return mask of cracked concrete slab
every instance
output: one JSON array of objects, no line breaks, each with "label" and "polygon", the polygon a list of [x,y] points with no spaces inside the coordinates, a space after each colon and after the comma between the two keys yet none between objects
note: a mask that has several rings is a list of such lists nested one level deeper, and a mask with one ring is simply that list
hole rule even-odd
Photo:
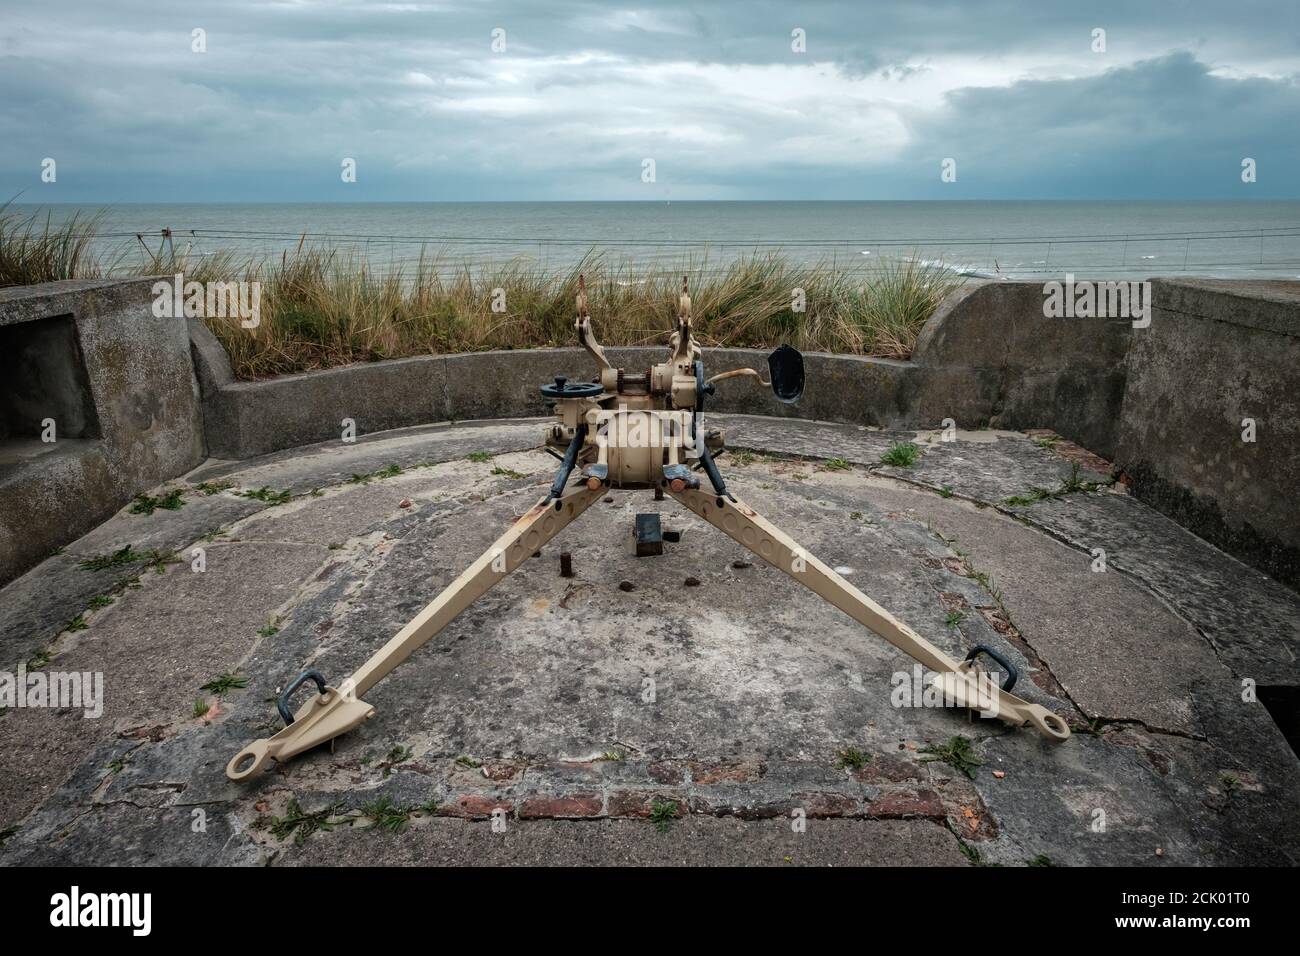
[{"label": "cracked concrete slab", "polygon": [[1233,673],[1265,685],[1296,686],[1300,681],[1300,595],[1255,569],[1227,555],[1155,511],[1126,496],[1100,494],[1039,502],[1018,511],[1027,519],[1081,548],[1104,548],[1110,564],[1142,582],[1200,630]]},{"label": "cracked concrete slab", "polygon": [[[0,719],[5,831],[0,862],[246,863],[535,861],[964,862],[1146,863],[1300,862],[1300,763],[1262,706],[1243,699],[1234,664],[1213,639],[1199,586],[1225,578],[1237,564],[1195,539],[1144,552],[1142,574],[1126,552],[1097,574],[1085,538],[1070,529],[1105,519],[1123,540],[1160,542],[1164,519],[1116,493],[1069,494],[1015,510],[1002,500],[1070,469],[1050,448],[1009,432],[963,436],[952,446],[924,441],[913,469],[881,467],[882,451],[917,435],[785,420],[713,415],[734,445],[765,453],[722,460],[735,492],[951,656],[983,642],[1011,659],[1023,673],[1015,692],[1061,713],[1077,730],[1066,744],[948,710],[901,705],[912,661],[670,501],[656,503],[648,492],[613,492],[366,695],[377,716],[335,742],[239,785],[225,779],[224,762],[247,741],[279,729],[271,698],[308,664],[337,682],[385,642],[543,493],[554,461],[539,451],[540,422],[419,428],[240,463],[211,463],[187,478],[293,490],[291,501],[225,515],[225,534],[208,543],[206,573],[173,564],[86,618],[89,628],[60,636],[50,666],[104,670],[108,689],[105,719],[89,722],[46,711],[8,710]],[[190,491],[181,513],[113,519],[139,538],[170,545],[198,528],[190,518],[165,528],[200,498]],[[681,538],[657,558],[633,557],[633,515],[656,510]],[[1243,606],[1280,617],[1292,605],[1266,581],[1238,578]],[[14,622],[42,587],[41,567],[0,593],[0,621]],[[202,720],[192,715],[198,685],[227,670],[243,677]],[[1269,642],[1240,642],[1236,654],[1277,670]],[[43,569],[70,579],[85,540]],[[26,648],[31,636],[5,633],[5,649]],[[571,553],[575,576],[559,576],[559,552]],[[1174,569],[1191,554],[1199,573],[1179,578]],[[93,548],[123,540],[106,525]],[[793,835],[792,813],[808,819],[807,833]],[[947,747],[965,739],[967,763]],[[212,497],[243,503],[230,488]]]},{"label": "cracked concrete slab", "polygon": [[1117,570],[1101,571],[1092,553],[1069,547],[993,509],[975,509],[967,502],[919,493],[903,487],[880,487],[874,495],[946,537],[973,572],[987,574],[1010,624],[1032,639],[1033,649],[1089,719],[1135,719],[1154,729],[1199,734],[1189,701],[1190,688],[1196,680],[1229,676],[1227,671],[1193,625],[1182,619],[1133,579]]}]

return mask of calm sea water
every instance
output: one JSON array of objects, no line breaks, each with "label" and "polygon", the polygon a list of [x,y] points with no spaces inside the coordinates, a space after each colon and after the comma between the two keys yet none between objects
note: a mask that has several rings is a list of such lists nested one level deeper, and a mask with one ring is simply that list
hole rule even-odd
[{"label": "calm sea water", "polygon": [[100,252],[129,257],[141,253],[140,235],[151,250],[160,247],[162,228],[171,228],[177,249],[203,256],[225,248],[253,256],[277,255],[294,248],[305,234],[308,244],[328,245],[383,269],[411,269],[423,254],[444,273],[514,259],[546,269],[568,269],[589,253],[637,270],[676,270],[686,263],[713,269],[741,256],[779,252],[805,263],[819,262],[864,274],[907,259],[939,263],[970,274],[1030,278],[1062,275],[1142,277],[1171,274],[1300,278],[1300,202],[1069,202],[1043,201],[793,202],[737,202],[262,204],[122,205],[103,207],[60,205],[46,207],[57,221],[76,212],[102,214]]}]

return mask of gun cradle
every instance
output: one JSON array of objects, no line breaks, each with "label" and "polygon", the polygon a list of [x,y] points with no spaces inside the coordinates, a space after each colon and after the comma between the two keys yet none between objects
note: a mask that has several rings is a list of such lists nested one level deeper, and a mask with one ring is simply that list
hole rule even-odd
[{"label": "gun cradle", "polygon": [[[1009,694],[1016,670],[992,649],[978,645],[960,662],[948,657],[730,493],[712,457],[725,446],[721,430],[703,430],[699,415],[714,386],[703,377],[702,353],[691,333],[690,301],[684,282],[676,327],[670,337],[668,360],[636,375],[611,366],[591,331],[584,282],[580,276],[577,327],[579,340],[602,368],[596,381],[572,383],[565,377],[542,387],[543,396],[554,403],[556,420],[544,436],[547,447],[566,450],[551,490],[434,600],[338,688],[329,687],[315,671],[305,671],[281,695],[278,706],[288,725],[272,737],[253,741],[230,760],[225,772],[233,780],[245,779],[274,759],[282,761],[346,732],[374,715],[374,708],[358,699],[499,581],[507,576],[611,489],[660,488],[692,512],[928,668],[947,699],[1016,726],[1032,725],[1048,740],[1059,742],[1071,736],[1066,720],[1046,708]],[[802,357],[784,345],[770,357],[772,387],[781,401],[796,401],[803,384]],[[974,660],[983,652],[998,661],[1009,676],[1002,688],[982,682]],[[319,694],[289,718],[288,698],[308,677],[316,682]],[[750,376],[763,379],[751,369],[715,377]],[[703,471],[711,487],[704,491],[696,471]],[[569,486],[573,470],[580,469],[581,481]]]}]

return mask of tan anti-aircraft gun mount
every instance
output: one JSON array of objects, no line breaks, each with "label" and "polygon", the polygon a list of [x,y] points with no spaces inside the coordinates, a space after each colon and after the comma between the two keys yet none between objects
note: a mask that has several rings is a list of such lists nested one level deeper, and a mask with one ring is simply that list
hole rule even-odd
[{"label": "tan anti-aircraft gun mount", "polygon": [[[705,380],[701,349],[692,335],[691,306],[685,279],[667,361],[635,374],[612,366],[592,332],[584,280],[580,276],[576,327],[580,342],[601,368],[592,382],[571,382],[562,376],[541,388],[544,398],[554,402],[556,422],[547,429],[546,446],[566,450],[550,491],[433,601],[339,687],[330,687],[316,670],[305,670],[284,689],[276,704],[286,726],[272,737],[251,742],[227,764],[227,775],[234,780],[246,779],[273,758],[280,762],[333,739],[372,717],[376,710],[360,698],[488,590],[511,573],[612,488],[660,490],[929,669],[944,700],[1016,726],[1031,724],[1051,741],[1063,741],[1071,735],[1066,721],[1046,708],[1011,695],[1017,669],[991,648],[976,645],[962,662],[951,659],[801,547],[728,490],[714,459],[726,441],[720,430],[704,430],[700,421],[705,399],[719,380],[747,375],[772,388],[778,400],[791,404],[802,395],[804,376],[802,355],[785,344],[769,356],[770,383],[754,369],[737,369]],[[1000,687],[975,665],[980,653],[996,660],[1006,674]],[[319,692],[294,713],[288,709],[291,695],[310,679]],[[574,468],[580,468],[582,481],[569,485]],[[710,487],[704,490],[696,470],[702,471]]]}]

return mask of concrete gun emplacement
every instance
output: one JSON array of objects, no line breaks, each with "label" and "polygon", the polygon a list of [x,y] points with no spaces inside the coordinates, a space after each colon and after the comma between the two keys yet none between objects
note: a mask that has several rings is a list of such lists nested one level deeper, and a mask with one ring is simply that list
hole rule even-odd
[{"label": "concrete gun emplacement", "polygon": [[[381,649],[338,686],[330,686],[316,670],[304,670],[282,691],[276,704],[286,726],[272,737],[253,741],[231,759],[225,772],[233,781],[248,778],[272,760],[282,761],[332,740],[375,715],[375,709],[360,698],[494,585],[510,574],[611,489],[653,489],[665,494],[929,669],[947,701],[1016,726],[1030,724],[1049,740],[1060,742],[1071,736],[1063,717],[1011,694],[1017,670],[993,649],[979,644],[959,662],[925,640],[740,500],[728,489],[713,457],[725,447],[723,432],[704,428],[701,420],[705,402],[719,381],[748,376],[773,389],[776,399],[792,404],[803,394],[804,372],[801,353],[784,344],[768,358],[770,382],[754,369],[739,369],[705,378],[702,351],[692,334],[691,305],[685,278],[666,361],[636,373],[613,367],[593,334],[584,280],[580,276],[576,326],[579,341],[600,367],[595,380],[580,382],[561,377],[541,387],[543,398],[554,404],[555,422],[547,428],[545,443],[562,460],[549,492]],[[288,708],[292,693],[310,680],[318,691],[294,713]],[[981,654],[994,659],[1004,671],[1000,686],[978,668]]]}]

